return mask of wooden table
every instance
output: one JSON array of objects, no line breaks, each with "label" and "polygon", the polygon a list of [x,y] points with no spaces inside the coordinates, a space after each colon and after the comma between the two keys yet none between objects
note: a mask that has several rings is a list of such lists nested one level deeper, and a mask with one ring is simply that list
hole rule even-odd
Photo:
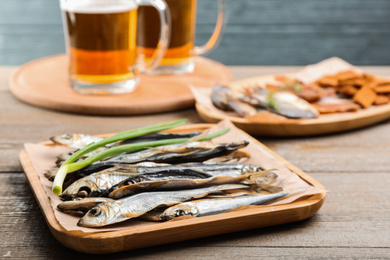
[{"label": "wooden table", "polygon": [[[258,139],[277,153],[321,182],[329,191],[325,204],[314,217],[301,222],[188,241],[119,253],[111,258],[160,259],[231,259],[332,258],[390,258],[390,121],[346,133],[304,138],[260,138]],[[193,108],[172,113],[127,117],[89,116],[61,113],[30,106],[15,99],[10,93],[7,81],[14,67],[0,67],[0,239],[0,259],[54,259],[73,259],[80,257],[106,260],[108,256],[89,256],[67,249],[54,239],[48,228],[32,193],[18,161],[18,154],[23,148],[23,143],[44,141],[52,135],[77,132],[96,134],[113,132],[181,118],[188,118],[191,124],[202,122]],[[297,71],[300,67],[230,67],[236,79],[268,74]],[[362,67],[369,72],[390,76],[390,67]]]}]

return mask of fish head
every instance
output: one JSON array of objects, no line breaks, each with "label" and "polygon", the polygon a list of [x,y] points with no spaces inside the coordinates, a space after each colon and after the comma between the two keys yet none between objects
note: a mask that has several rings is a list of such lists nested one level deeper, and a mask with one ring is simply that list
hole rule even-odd
[{"label": "fish head", "polygon": [[277,169],[267,169],[269,170],[264,170],[259,172],[251,173],[249,176],[249,183],[253,183],[258,185],[263,184],[269,184],[273,183],[277,180],[278,176],[278,175],[273,171]]},{"label": "fish head", "polygon": [[165,220],[169,220],[182,216],[196,216],[200,213],[199,212],[198,208],[193,205],[189,203],[181,203],[181,204],[170,207],[163,212],[162,215],[162,219]]},{"label": "fish head", "polygon": [[77,135],[67,134],[63,134],[65,135],[55,136],[51,137],[50,139],[54,142],[60,144],[65,145],[67,146],[72,144],[73,143],[75,142],[73,141],[79,137]]},{"label": "fish head", "polygon": [[67,188],[64,191],[60,196],[62,199],[67,200],[78,197],[83,198],[90,196],[92,192],[93,192],[99,189],[98,188],[95,182],[91,180],[87,179],[85,180],[81,180],[77,181],[72,184]]},{"label": "fish head", "polygon": [[97,142],[103,139],[101,138],[83,134],[63,134],[65,135],[55,136],[50,138],[53,142],[59,144],[67,146],[72,148],[79,149],[80,149],[89,144],[93,142]]},{"label": "fish head", "polygon": [[230,88],[223,86],[219,85],[215,85],[212,90],[211,99],[213,103],[216,107],[221,109],[224,110],[230,110],[230,106],[228,105],[227,94],[228,93],[231,91]]},{"label": "fish head", "polygon": [[287,117],[292,118],[315,118],[319,116],[319,112],[308,102],[292,93],[288,92],[277,92],[272,95],[272,98],[275,106],[274,108],[276,112]]},{"label": "fish head", "polygon": [[251,165],[247,164],[249,165],[246,165],[242,168],[241,173],[241,174],[245,175],[243,174],[248,174],[258,172],[260,172],[264,170],[263,168],[259,166]]},{"label": "fish head", "polygon": [[108,198],[92,197],[94,198],[82,198],[84,199],[78,198],[74,199],[70,201],[66,201],[61,203],[57,205],[57,208],[61,211],[68,213],[75,214],[79,212],[83,212],[82,216],[83,215],[91,209],[101,203],[111,201],[113,200]]},{"label": "fish head", "polygon": [[123,216],[122,211],[123,207],[119,202],[115,201],[110,202],[102,203],[94,207],[87,212],[79,221],[77,225],[84,227],[99,227],[108,225],[114,223],[120,222],[126,220]]}]

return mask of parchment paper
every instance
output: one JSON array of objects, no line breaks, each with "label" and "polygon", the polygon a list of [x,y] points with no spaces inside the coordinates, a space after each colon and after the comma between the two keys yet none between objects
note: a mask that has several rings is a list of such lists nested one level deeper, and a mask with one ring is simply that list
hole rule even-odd
[{"label": "parchment paper", "polygon": [[316,64],[306,66],[294,76],[305,84],[313,82],[324,76],[329,75],[334,75],[342,71],[352,70],[358,73],[362,73],[363,71],[343,60],[337,57],[333,57],[322,61]]},{"label": "parchment paper", "polygon": [[[63,213],[55,208],[61,201],[57,195],[53,194],[51,190],[52,182],[48,181],[43,174],[45,170],[55,167],[54,163],[58,154],[65,152],[69,152],[71,149],[61,146],[49,146],[38,144],[26,143],[25,149],[45,191],[50,198],[51,204],[57,220],[66,230],[77,230],[85,232],[94,232],[111,231],[137,227],[148,225],[156,225],[156,223],[134,219],[121,223],[107,227],[99,228],[85,228],[77,226],[79,217],[74,216]],[[303,196],[325,192],[324,190],[311,186],[294,173],[292,172],[274,157],[257,144],[251,142],[244,150],[252,156],[245,163],[257,165],[267,169],[274,168],[280,179],[283,190],[287,191],[303,188],[305,189],[289,197],[283,198],[268,205],[273,205],[289,203]],[[213,140],[217,143],[223,143],[246,140],[243,132],[237,128],[229,120],[223,120],[210,130],[212,132],[228,128],[232,129],[228,133]]]}]

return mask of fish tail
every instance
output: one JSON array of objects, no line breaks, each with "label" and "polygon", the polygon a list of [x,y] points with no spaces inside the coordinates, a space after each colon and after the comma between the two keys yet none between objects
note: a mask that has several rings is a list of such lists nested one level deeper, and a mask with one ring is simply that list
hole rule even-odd
[{"label": "fish tail", "polygon": [[248,184],[269,184],[275,182],[275,181],[278,177],[278,176],[274,171],[277,169],[267,169],[262,171],[246,174],[245,177],[246,175],[246,180]]},{"label": "fish tail", "polygon": [[274,171],[277,169],[266,169],[268,170],[258,171],[260,172],[251,173],[246,175],[246,180],[243,182],[250,186],[250,192],[253,193],[257,193],[261,192],[266,191],[266,192],[275,193],[283,191],[282,187],[281,189],[280,181],[278,181],[278,176]]},{"label": "fish tail", "polygon": [[276,193],[284,191],[282,187],[277,185],[261,184],[255,184],[257,185],[253,185],[253,189],[252,190],[256,193],[263,192],[261,191],[266,191],[272,193]]}]

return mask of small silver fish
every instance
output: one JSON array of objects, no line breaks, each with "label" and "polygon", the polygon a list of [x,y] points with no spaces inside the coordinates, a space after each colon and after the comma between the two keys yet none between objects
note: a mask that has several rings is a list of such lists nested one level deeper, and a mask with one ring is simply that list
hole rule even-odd
[{"label": "small silver fish", "polygon": [[179,190],[199,188],[225,184],[243,183],[248,184],[254,184],[259,183],[262,185],[272,183],[277,178],[276,174],[267,170],[238,176],[216,176],[202,179],[198,178],[192,178],[184,177],[179,179],[175,174],[171,174],[165,178],[152,179],[147,179],[139,181],[133,181],[134,177],[132,177],[117,185],[112,192],[108,195],[110,198],[117,199],[143,192],[152,191],[160,191]]},{"label": "small silver fish", "polygon": [[213,103],[216,107],[227,111],[232,110],[242,117],[255,114],[257,113],[259,108],[268,110],[271,112],[290,118],[315,118],[319,116],[319,112],[309,103],[296,95],[286,91],[270,92],[265,87],[256,86],[248,90],[247,95],[236,90],[217,85],[213,89],[211,97]]},{"label": "small silver fish", "polygon": [[83,197],[94,196],[94,193],[98,193],[104,190],[108,190],[113,186],[130,177],[131,176],[138,175],[139,173],[131,168],[121,168],[120,166],[116,166],[102,171],[97,172],[88,176],[82,178],[72,183],[70,186],[66,188],[60,196],[62,199],[67,200],[77,197]]},{"label": "small silver fish", "polygon": [[[129,195],[132,189],[126,188],[125,191],[119,191],[119,193],[115,193],[115,190],[123,186],[127,187],[134,183],[131,187],[135,186],[142,190],[147,190],[146,186],[151,183],[167,182],[172,179],[182,180],[178,182],[185,182],[184,180],[190,180],[195,179],[199,180],[204,179],[211,178],[212,175],[202,172],[189,169],[181,170],[180,168],[165,170],[156,169],[156,171],[153,171],[142,173],[133,168],[128,168],[124,165],[111,168],[85,177],[75,182],[71,185],[61,194],[61,198],[66,200],[77,197],[96,197],[103,196],[105,197],[112,193],[117,194],[114,199],[117,199]],[[153,185],[148,185],[151,190]]]},{"label": "small silver fish", "polygon": [[242,117],[253,115],[257,113],[257,109],[252,106],[248,104],[251,98],[240,92],[224,86],[219,85],[215,85],[212,90],[211,99],[214,105],[218,108],[225,111],[234,111]]},{"label": "small silver fish", "polygon": [[174,218],[186,215],[194,216],[198,217],[212,215],[222,213],[244,205],[259,205],[278,199],[287,195],[287,192],[279,192],[279,193],[264,195],[257,195],[249,194],[236,197],[221,198],[203,199],[186,202],[175,205],[170,207],[163,212],[151,212],[148,216],[148,213],[141,218],[157,221],[161,221],[174,219]]},{"label": "small silver fish", "polygon": [[76,215],[83,215],[87,212],[92,208],[100,204],[101,203],[106,202],[113,201],[113,199],[107,198],[97,197],[92,197],[94,198],[73,199],[75,200],[67,201],[63,202],[57,205],[57,207],[60,211],[71,214]]},{"label": "small silver fish", "polygon": [[205,164],[212,164],[231,163],[236,163],[245,161],[245,160],[250,158],[250,154],[247,152],[239,150],[237,150],[227,155],[218,157],[212,158],[203,162]]},{"label": "small silver fish", "polygon": [[214,192],[232,189],[239,189],[246,185],[229,184],[227,185],[223,185],[197,189],[177,191],[153,192],[146,192],[122,199],[103,203],[91,209],[79,220],[78,225],[85,227],[99,227],[125,221],[129,219],[138,217],[160,206],[169,206],[193,199],[205,197],[209,194]]},{"label": "small silver fish", "polygon": [[[232,164],[228,163],[191,163],[176,165],[163,164],[161,163],[145,162],[134,164],[122,164],[119,162],[113,162],[104,161],[102,162],[98,162],[78,171],[70,173],[66,176],[63,187],[65,191],[72,183],[91,174],[110,168],[117,166],[126,170],[140,174],[165,171],[192,171],[205,172],[214,176],[226,175],[233,176],[237,176],[244,174],[263,171],[262,167],[249,164],[233,163]],[[58,169],[57,168],[46,171],[45,175],[49,180],[53,180]]]},{"label": "small silver fish", "polygon": [[[99,142],[105,138],[96,137],[91,135],[85,134],[63,134],[65,135],[54,136],[50,138],[54,143],[66,146],[77,149],[80,149],[89,144],[93,142]],[[180,138],[193,137],[200,134],[199,132],[192,132],[190,133],[182,134],[158,133],[154,133],[130,139],[125,140],[115,143],[109,145],[107,146],[116,145],[114,146],[125,144],[141,142],[170,139],[175,138]]]},{"label": "small silver fish", "polygon": [[257,105],[263,108],[265,108],[275,113],[285,116],[289,118],[315,118],[319,116],[319,112],[309,103],[303,99],[289,92],[285,91],[281,91],[273,93],[264,88],[254,87],[251,93],[252,101],[255,100],[258,102]]},{"label": "small silver fish", "polygon": [[218,144],[203,141],[201,142],[195,142],[184,145],[175,145],[151,148],[140,152],[126,154],[122,154],[111,158],[105,162],[109,163],[110,162],[133,163],[144,161],[151,161],[161,163],[175,163],[198,162],[202,162],[215,157],[224,156],[245,147],[250,143],[248,141],[234,142],[230,143]]},{"label": "small silver fish", "polygon": [[234,111],[241,117],[251,116],[257,114],[258,112],[258,110],[254,107],[246,103],[236,100],[230,100],[229,98],[229,104],[233,111]]},{"label": "small silver fish", "polygon": [[67,146],[71,148],[80,149],[93,142],[97,142],[103,140],[103,138],[101,138],[85,134],[63,134],[65,135],[54,136],[50,138],[50,140],[57,144]]},{"label": "small silver fish", "polygon": [[124,141],[120,141],[114,146],[133,143],[146,142],[162,140],[180,138],[191,138],[197,136],[201,134],[201,132],[180,133],[170,134],[172,133],[163,133],[159,132],[157,133],[153,133],[130,139],[122,140]]}]

